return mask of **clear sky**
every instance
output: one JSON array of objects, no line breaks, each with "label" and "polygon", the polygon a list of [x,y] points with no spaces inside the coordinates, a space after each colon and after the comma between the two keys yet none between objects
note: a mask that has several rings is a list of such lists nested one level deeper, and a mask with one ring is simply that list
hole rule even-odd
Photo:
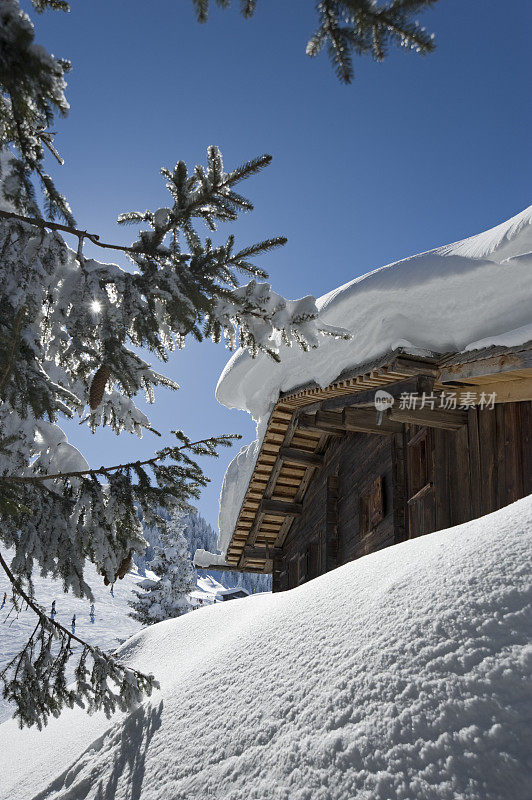
[{"label": "clear sky", "polygon": [[[355,82],[349,87],[339,84],[325,54],[314,61],[305,56],[305,44],[316,22],[313,0],[258,0],[256,16],[248,22],[237,14],[238,5],[226,12],[213,7],[208,25],[195,23],[191,0],[72,0],[72,13],[33,14],[39,41],[57,56],[71,58],[74,68],[69,77],[70,116],[56,124],[57,143],[67,163],[61,168],[50,165],[58,186],[67,194],[80,227],[100,234],[104,240],[130,244],[135,230],[116,226],[120,211],[160,207],[169,204],[159,168],[183,158],[190,166],[203,161],[208,144],[220,145],[228,168],[265,151],[274,155],[273,166],[241,188],[255,203],[255,211],[233,227],[241,244],[279,234],[288,236],[288,246],[262,260],[276,290],[291,298],[311,293],[317,296],[380,265],[485,230],[530,205],[530,36],[532,28],[531,0],[443,0],[423,15],[423,24],[436,34],[437,50],[425,58],[397,50],[380,66],[367,58],[355,60]],[[194,437],[239,431],[247,442],[254,438],[254,426],[246,414],[222,408],[214,398],[215,384],[229,354],[225,347],[204,343],[174,354],[164,370],[183,386],[179,392],[160,391],[150,414],[155,429],[181,428]],[[102,430],[92,437],[75,423],[67,426],[68,435],[93,465],[142,456],[161,446],[161,441],[148,432],[143,440]],[[214,526],[222,477],[234,450],[205,465],[212,479],[197,507]],[[104,260],[103,250],[90,253]]]}]

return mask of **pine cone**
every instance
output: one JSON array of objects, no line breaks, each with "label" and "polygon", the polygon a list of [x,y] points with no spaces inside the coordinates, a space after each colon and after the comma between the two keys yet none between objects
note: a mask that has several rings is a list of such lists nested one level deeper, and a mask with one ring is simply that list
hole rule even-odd
[{"label": "pine cone", "polygon": [[[134,551],[129,551],[128,555],[124,557],[124,558],[120,564],[114,578],[113,582],[119,579],[123,579],[128,572],[133,568],[133,563],[132,552]],[[104,585],[107,586],[111,583],[108,578],[104,576]]]},{"label": "pine cone", "polygon": [[120,565],[117,573],[114,579],[123,579],[133,566],[132,551],[130,551],[128,555],[124,558]]},{"label": "pine cone", "polygon": [[110,368],[106,365],[102,365],[96,372],[91,383],[89,395],[89,403],[91,410],[95,410],[100,404],[102,400],[105,388],[110,376]]}]

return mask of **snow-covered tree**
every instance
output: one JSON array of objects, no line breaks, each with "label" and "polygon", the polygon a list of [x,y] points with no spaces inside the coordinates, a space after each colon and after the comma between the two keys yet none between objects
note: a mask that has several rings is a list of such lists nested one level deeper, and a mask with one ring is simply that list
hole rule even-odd
[{"label": "snow-covered tree", "polygon": [[[188,547],[191,563],[193,555],[197,549],[202,549],[216,552],[218,535],[202,515],[195,510],[188,512],[179,512],[178,515],[183,524],[183,531]],[[218,570],[209,570],[209,575],[227,588],[241,587],[250,593],[271,591],[271,575]],[[161,545],[159,528],[152,526],[144,526],[143,534],[149,545],[143,554],[134,556],[134,560],[141,574],[144,574],[146,569],[152,569],[151,561],[155,556],[155,548]]]},{"label": "snow-covered tree", "polygon": [[[145,548],[139,509],[146,524],[165,526],[163,511],[186,510],[208,480],[196,460],[231,442],[232,436],[209,437],[193,442],[181,430],[172,431],[164,446],[147,459],[91,467],[58,426],[61,418],[77,416],[94,431],[105,424],[116,432],[159,434],[133,400],[140,391],[153,403],[157,386],[179,387],[148,363],[151,356],[166,362],[170,350],[184,347],[187,336],[239,343],[254,353],[262,349],[275,358],[281,342],[317,347],[320,333],[343,334],[319,322],[313,297],[288,302],[260,280],[267,276],[254,260],[286,240],[280,236],[237,248],[233,233],[219,243],[197,232],[198,222],[214,233],[220,223],[231,223],[254,206],[237,191],[237,184],[267,167],[272,158],[266,154],[226,172],[219,149],[210,146],[206,163],[189,172],[183,161],[161,170],[170,194],[168,203],[157,209],[122,214],[118,222],[141,226],[131,246],[109,244],[76,224],[69,205],[43,167],[46,150],[62,162],[53,141],[53,116],[68,112],[65,77],[70,66],[35,43],[33,24],[16,0],[0,0],[0,540],[16,553],[10,564],[0,553],[0,564],[12,583],[14,604],[25,601],[38,617],[35,632],[21,652],[3,669],[4,695],[15,703],[20,724],[44,724],[64,706],[79,703],[108,712],[129,706],[154,685],[154,678],[127,669],[48,617],[33,594],[32,572],[61,577],[65,589],[81,597],[93,597],[82,572],[87,559],[95,564],[106,582],[112,583],[127,572],[133,554]],[[131,263],[128,269],[85,257],[84,244],[88,241],[102,249],[125,252]],[[75,689],[66,689],[65,670],[73,639],[83,646]],[[32,0],[35,10],[69,10],[65,0]],[[63,240],[66,233],[76,242],[73,250]],[[249,283],[239,287],[239,275],[249,276]],[[36,187],[40,187],[45,206],[41,209]]]},{"label": "snow-covered tree", "polygon": [[[325,48],[339,80],[345,83],[350,83],[354,75],[352,55],[370,54],[377,62],[383,61],[391,44],[425,55],[434,50],[434,38],[413,18],[416,14],[435,4],[438,0],[389,0],[382,2],[375,0],[318,0],[315,5],[318,16],[318,28],[307,44],[306,53],[313,58]],[[207,22],[210,4],[209,0],[193,0],[199,22]],[[256,0],[240,0],[241,13],[247,18],[253,17],[256,7]],[[231,0],[215,0],[218,6],[225,8],[231,5]]]},{"label": "snow-covered tree", "polygon": [[187,541],[184,534],[185,522],[179,512],[173,514],[165,530],[160,536],[160,546],[155,546],[155,555],[149,566],[159,580],[146,578],[138,584],[141,590],[136,592],[137,600],[130,602],[133,610],[130,616],[146,625],[177,617],[192,610],[188,598],[189,593],[196,587],[195,574],[190,557]]}]

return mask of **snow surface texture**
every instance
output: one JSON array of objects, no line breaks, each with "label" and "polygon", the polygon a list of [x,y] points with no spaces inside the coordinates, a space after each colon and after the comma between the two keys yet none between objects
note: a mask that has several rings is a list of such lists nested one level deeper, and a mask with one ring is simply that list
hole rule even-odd
[{"label": "snow surface texture", "polygon": [[361,365],[401,346],[411,353],[439,353],[484,347],[494,344],[513,345],[532,339],[532,210],[531,206],[515,217],[484,233],[394,263],[368,273],[328,293],[315,301],[322,321],[347,329],[353,336],[348,342],[325,337],[319,348],[303,353],[299,349],[281,346],[279,365],[261,354],[253,360],[247,352],[240,350],[229,361],[220,378],[216,393],[218,401],[228,407],[247,411],[257,423],[257,440],[240,451],[227,470],[221,493],[218,549],[225,555],[263,439],[270,413],[281,392],[313,382],[325,388],[346,369]]},{"label": "snow surface texture", "polygon": [[155,671],[162,689],[130,715],[107,720],[100,714],[88,718],[78,709],[66,712],[43,732],[17,729],[12,720],[0,726],[0,799],[9,800],[249,800],[529,800],[532,796],[531,714],[532,619],[530,578],[532,503],[532,496],[486,517],[374,553],[290,591],[221,603],[145,629],[124,645],[120,653],[139,669]]}]

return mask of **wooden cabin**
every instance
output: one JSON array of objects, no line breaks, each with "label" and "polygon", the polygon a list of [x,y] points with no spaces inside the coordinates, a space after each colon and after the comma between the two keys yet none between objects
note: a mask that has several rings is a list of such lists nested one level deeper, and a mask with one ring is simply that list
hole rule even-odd
[{"label": "wooden cabin", "polygon": [[[532,342],[518,347],[491,347],[476,351],[420,357],[397,350],[374,362],[340,375],[332,384],[323,389],[315,385],[301,387],[280,396],[270,416],[267,430],[225,557],[230,569],[273,574],[273,591],[287,590],[359,557],[410,538],[453,526],[492,512],[532,492]],[[374,402],[378,390],[387,392],[389,407],[379,413]]]}]

